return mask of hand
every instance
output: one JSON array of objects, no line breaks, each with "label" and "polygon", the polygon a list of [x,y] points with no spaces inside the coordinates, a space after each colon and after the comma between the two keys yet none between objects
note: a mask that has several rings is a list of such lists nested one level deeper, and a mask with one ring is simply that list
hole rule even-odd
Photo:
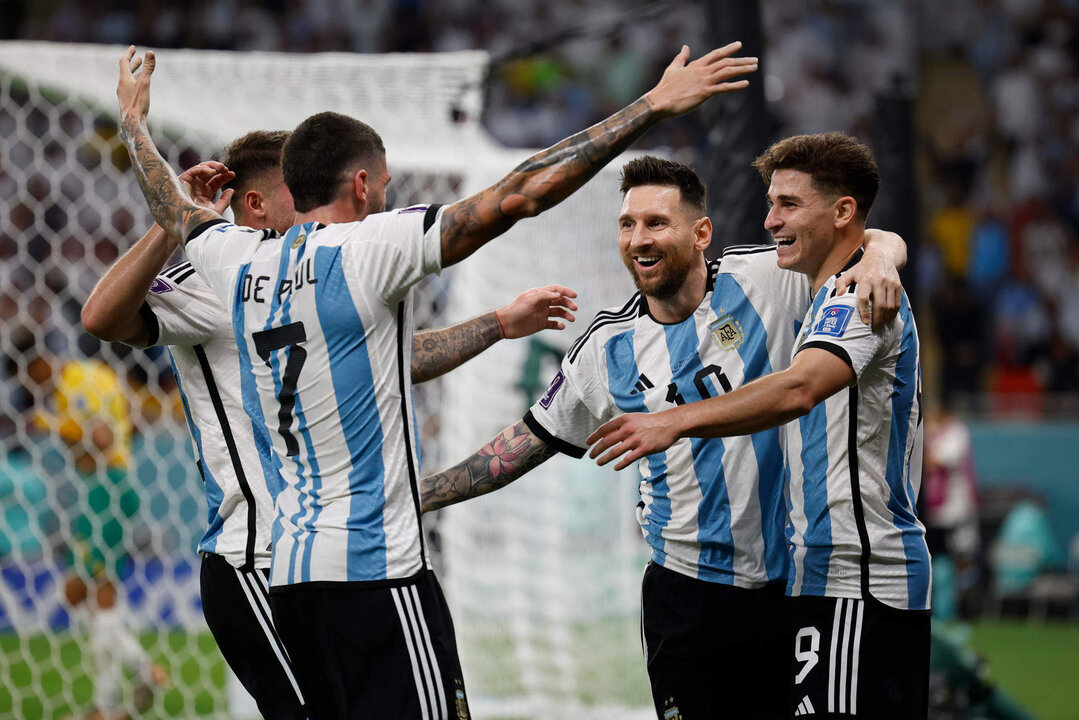
[{"label": "hand", "polygon": [[871,326],[874,332],[878,332],[897,315],[901,303],[902,289],[898,271],[892,259],[887,253],[867,247],[862,258],[854,267],[846,271],[838,278],[835,286],[837,295],[845,294],[851,284],[856,283],[856,293],[858,301],[858,308],[863,322]]},{"label": "hand", "polygon": [[545,287],[533,288],[523,293],[508,305],[495,311],[495,315],[504,337],[508,339],[525,337],[545,329],[564,329],[566,324],[554,318],[561,318],[571,323],[576,319],[571,311],[578,310],[578,305],[570,299],[577,297],[577,292],[563,286],[551,285]]},{"label": "hand", "polygon": [[[156,66],[155,54],[151,51],[147,52],[144,59],[135,57],[136,49],[132,44],[120,59],[120,74],[117,92],[121,115],[121,125],[129,121],[144,122],[148,114],[150,98],[150,78]],[[141,74],[134,74],[143,65]]]},{"label": "hand", "polygon": [[221,215],[228,206],[233,194],[233,189],[224,190],[216,203],[213,199],[222,186],[234,178],[235,174],[220,162],[212,161],[206,161],[190,167],[180,175],[179,179],[187,195],[199,205],[213,209]]},{"label": "hand", "polygon": [[743,46],[741,42],[733,42],[689,63],[690,49],[686,44],[665,70],[658,84],[644,96],[652,108],[663,116],[674,116],[687,112],[696,107],[713,95],[742,89],[748,86],[748,80],[725,82],[732,78],[758,70],[758,59],[754,57],[729,57]]},{"label": "hand", "polygon": [[586,439],[586,443],[593,446],[589,452],[589,457],[595,459],[602,453],[609,450],[603,457],[597,460],[597,465],[602,466],[628,452],[613,469],[620,471],[644,456],[666,450],[678,440],[678,433],[667,412],[657,413],[632,413],[619,416],[601,426]]}]

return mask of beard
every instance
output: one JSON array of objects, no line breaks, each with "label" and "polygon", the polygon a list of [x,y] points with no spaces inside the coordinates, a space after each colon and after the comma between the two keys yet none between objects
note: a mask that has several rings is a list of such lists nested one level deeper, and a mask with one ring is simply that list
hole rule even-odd
[{"label": "beard", "polygon": [[649,273],[649,277],[642,277],[631,255],[623,255],[623,261],[629,271],[638,290],[647,297],[652,297],[658,299],[668,299],[677,294],[684,284],[688,275],[698,261],[696,254],[690,247],[684,250],[680,249],[664,255],[659,272]]}]

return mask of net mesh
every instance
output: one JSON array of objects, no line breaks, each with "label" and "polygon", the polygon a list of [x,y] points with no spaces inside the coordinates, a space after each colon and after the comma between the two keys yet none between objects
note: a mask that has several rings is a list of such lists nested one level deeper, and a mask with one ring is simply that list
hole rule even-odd
[{"label": "net mesh", "polygon": [[[0,717],[52,718],[85,712],[100,703],[101,669],[90,618],[68,600],[72,577],[93,577],[89,564],[105,565],[145,659],[167,669],[171,683],[148,700],[137,661],[123,671],[116,702],[135,717],[244,717],[254,710],[236,691],[200,613],[195,545],[205,528],[206,508],[167,354],[98,343],[81,331],[79,311],[97,278],[151,223],[116,131],[115,70],[122,48],[21,42],[0,44],[0,385]],[[475,717],[647,717],[650,704],[639,641],[639,580],[647,555],[632,513],[637,499],[633,474],[602,473],[588,462],[556,457],[500,493],[443,511],[429,518],[440,572],[457,625],[461,656]],[[388,147],[394,205],[452,201],[495,181],[528,154],[495,148],[478,125],[486,58],[482,53],[418,56],[299,55],[164,51],[154,80],[151,129],[162,153],[178,169],[212,156],[226,141],[252,129],[291,128],[310,113],[330,108],[359,117],[380,131]],[[459,266],[427,280],[417,289],[417,326],[438,327],[488,311],[534,285],[557,282],[578,289],[582,308],[575,329],[497,345],[457,371],[415,389],[425,470],[462,460],[502,428],[517,421],[553,375],[560,356],[597,310],[624,301],[631,290],[611,238],[619,203],[616,169],[605,171],[563,205],[514,229]],[[110,430],[107,443],[94,440],[98,424]]]}]

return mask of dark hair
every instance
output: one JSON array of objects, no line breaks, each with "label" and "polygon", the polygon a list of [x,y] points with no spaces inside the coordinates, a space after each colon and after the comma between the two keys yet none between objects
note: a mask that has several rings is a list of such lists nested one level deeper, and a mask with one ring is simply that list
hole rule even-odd
[{"label": "dark hair", "polygon": [[681,202],[687,207],[702,216],[707,213],[706,200],[706,187],[694,171],[684,164],[652,156],[644,156],[630,161],[623,166],[620,189],[623,195],[630,189],[634,187],[649,185],[677,187],[681,194]]},{"label": "dark hair", "polygon": [[296,211],[302,213],[332,203],[346,175],[373,161],[384,161],[385,149],[381,137],[369,126],[356,119],[335,112],[322,112],[307,118],[294,130],[285,145],[282,163],[284,179],[292,194]]},{"label": "dark hair", "polygon": [[879,169],[872,153],[867,146],[855,138],[838,132],[818,134],[793,136],[777,142],[756,158],[754,164],[766,184],[770,183],[773,174],[778,170],[789,169],[807,173],[811,178],[812,186],[820,193],[837,197],[852,196],[857,204],[857,214],[864,222],[880,187]]},{"label": "dark hair", "polygon": [[225,185],[235,191],[231,204],[235,212],[243,203],[243,195],[268,173],[281,165],[282,150],[289,136],[289,131],[253,131],[242,136],[223,148],[220,154],[220,161],[237,176]]}]

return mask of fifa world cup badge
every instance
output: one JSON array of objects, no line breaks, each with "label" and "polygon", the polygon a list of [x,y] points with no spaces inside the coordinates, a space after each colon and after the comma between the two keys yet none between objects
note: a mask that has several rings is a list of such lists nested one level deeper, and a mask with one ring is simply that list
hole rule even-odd
[{"label": "fifa world cup badge", "polygon": [[674,697],[669,697],[664,703],[663,716],[663,720],[682,720],[682,716],[678,707],[675,703]]},{"label": "fifa world cup badge", "polygon": [[724,313],[709,325],[709,329],[715,342],[724,350],[732,351],[738,349],[745,341],[745,333],[740,323],[729,313]]}]

